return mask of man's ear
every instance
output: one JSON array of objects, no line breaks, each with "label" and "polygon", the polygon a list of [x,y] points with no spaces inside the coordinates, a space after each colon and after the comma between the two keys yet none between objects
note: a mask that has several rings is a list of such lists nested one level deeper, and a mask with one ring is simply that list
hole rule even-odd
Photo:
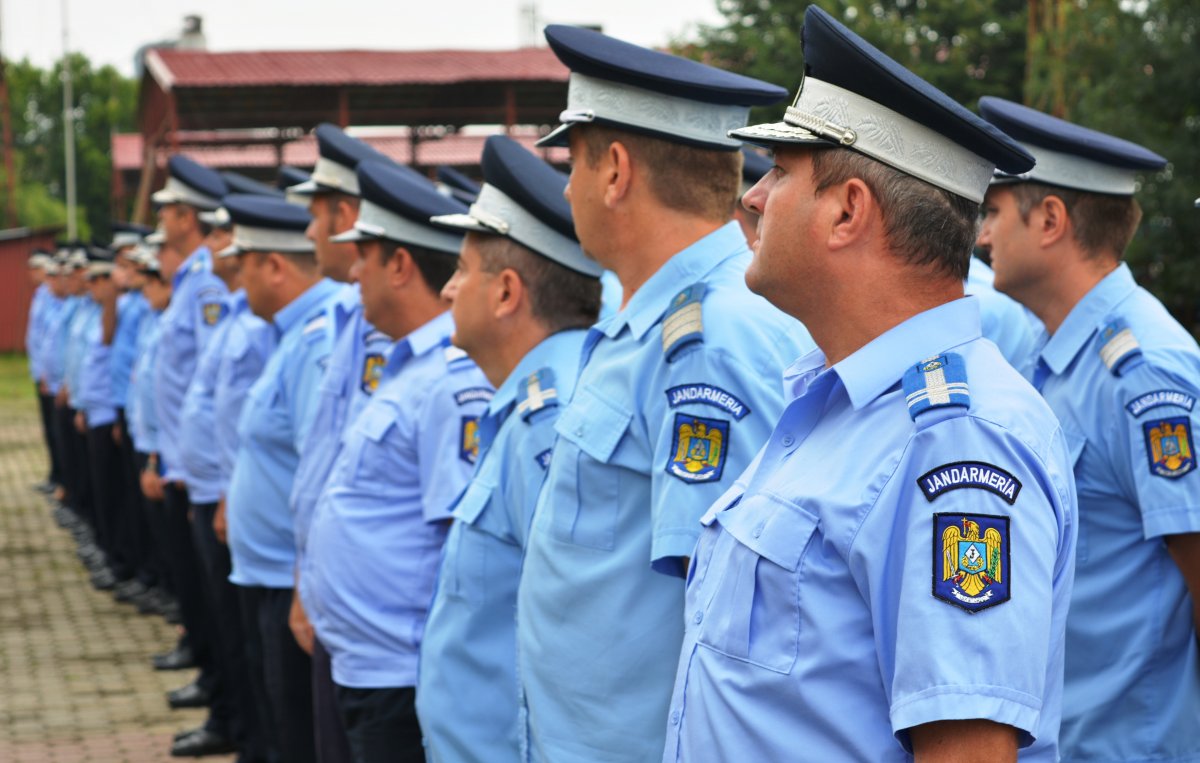
[{"label": "man's ear", "polygon": [[1039,244],[1044,247],[1048,247],[1072,236],[1072,222],[1065,205],[1061,198],[1052,194],[1046,196],[1038,206],[1038,216],[1030,220],[1038,225]]},{"label": "man's ear", "polygon": [[607,207],[612,208],[629,196],[632,181],[633,165],[629,151],[620,141],[613,141],[610,145],[601,162],[605,184],[604,193],[604,200]]},{"label": "man's ear", "polygon": [[[395,290],[401,288],[412,278],[416,270],[416,265],[409,251],[404,246],[396,246],[394,253],[383,265],[383,270],[390,289]],[[392,244],[383,243],[380,248],[390,246]],[[377,256],[384,256],[381,250]]]},{"label": "man's ear", "polygon": [[879,223],[880,210],[876,199],[868,186],[860,178],[851,178],[845,182],[823,189],[818,196],[818,208],[824,211],[828,225],[828,246],[831,251],[841,250],[859,242]]},{"label": "man's ear", "polygon": [[515,314],[527,298],[527,293],[525,285],[515,270],[511,268],[504,268],[492,281],[490,292],[492,303],[493,314],[498,319]]},{"label": "man's ear", "polygon": [[333,221],[338,233],[349,230],[357,219],[357,209],[345,195],[338,194],[336,202],[333,210]]}]

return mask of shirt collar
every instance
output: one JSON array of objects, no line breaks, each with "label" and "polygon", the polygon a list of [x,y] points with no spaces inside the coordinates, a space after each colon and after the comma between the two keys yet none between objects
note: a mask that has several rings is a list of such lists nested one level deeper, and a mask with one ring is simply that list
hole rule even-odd
[{"label": "shirt collar", "polygon": [[577,360],[578,335],[583,329],[562,331],[548,336],[526,354],[502,383],[493,396],[487,408],[487,415],[497,414],[516,401],[519,391],[530,375],[545,367],[553,367],[573,363]]},{"label": "shirt collar", "polygon": [[180,283],[192,269],[194,266],[198,265],[203,269],[211,269],[210,255],[210,251],[207,246],[201,245],[195,250],[181,263],[173,277],[172,282],[174,287],[178,287]]},{"label": "shirt collar", "polygon": [[659,321],[668,308],[671,300],[679,291],[697,281],[727,259],[747,251],[747,244],[740,227],[735,221],[731,221],[675,254],[637,290],[625,308],[597,326],[609,338],[615,338],[627,324],[635,338],[639,339]]},{"label": "shirt collar", "polygon": [[324,299],[330,295],[337,286],[325,277],[316,283],[275,314],[273,322],[281,334],[285,334],[299,323],[313,317],[313,312]]},{"label": "shirt collar", "polygon": [[1053,373],[1061,375],[1099,328],[1112,309],[1136,289],[1136,283],[1126,263],[1122,263],[1099,282],[1074,306],[1063,322],[1042,348],[1041,357]]},{"label": "shirt collar", "polygon": [[853,408],[858,411],[900,381],[908,367],[928,358],[933,357],[981,336],[979,304],[976,298],[968,296],[917,314],[876,338],[833,367],[845,387]]},{"label": "shirt collar", "polygon": [[435,348],[445,346],[454,330],[454,326],[451,312],[447,310],[396,342],[392,348],[387,366],[387,372],[393,372],[405,363],[411,358],[420,356]]},{"label": "shirt collar", "polygon": [[244,312],[248,309],[248,302],[244,288],[239,288],[230,294],[228,301],[231,314],[238,315]]}]

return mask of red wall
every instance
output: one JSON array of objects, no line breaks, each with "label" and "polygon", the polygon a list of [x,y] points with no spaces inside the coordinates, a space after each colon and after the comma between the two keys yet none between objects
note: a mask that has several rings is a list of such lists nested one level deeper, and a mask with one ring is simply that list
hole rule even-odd
[{"label": "red wall", "polygon": [[29,277],[28,258],[35,248],[39,246],[53,252],[56,230],[16,230],[12,231],[0,231],[0,352],[23,352],[28,315],[34,289]]}]

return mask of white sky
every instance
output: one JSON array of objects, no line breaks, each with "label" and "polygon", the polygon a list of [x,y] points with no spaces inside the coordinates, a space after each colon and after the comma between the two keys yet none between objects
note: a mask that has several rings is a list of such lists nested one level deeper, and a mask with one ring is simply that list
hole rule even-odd
[{"label": "white sky", "polygon": [[[270,49],[345,49],[514,48],[529,40],[522,32],[521,10],[530,0],[66,0],[71,49],[85,53],[95,64],[111,64],[127,75],[133,74],[133,53],[144,43],[178,36],[185,14],[201,14],[210,51]],[[660,45],[689,33],[699,23],[719,23],[715,0],[536,0],[540,22],[601,24],[606,33],[642,45]],[[44,67],[56,60],[62,52],[61,0],[0,0],[0,50],[9,61],[27,58]]]}]

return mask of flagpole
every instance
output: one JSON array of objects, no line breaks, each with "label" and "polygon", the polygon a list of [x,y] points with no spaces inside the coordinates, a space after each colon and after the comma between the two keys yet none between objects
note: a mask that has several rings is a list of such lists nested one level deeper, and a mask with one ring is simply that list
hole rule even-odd
[{"label": "flagpole", "polygon": [[77,203],[75,156],[75,139],[73,93],[73,84],[70,66],[67,13],[68,0],[61,0],[63,55],[62,59],[64,136],[66,201],[67,207],[67,235],[69,240],[75,240],[78,234],[76,209]]}]

